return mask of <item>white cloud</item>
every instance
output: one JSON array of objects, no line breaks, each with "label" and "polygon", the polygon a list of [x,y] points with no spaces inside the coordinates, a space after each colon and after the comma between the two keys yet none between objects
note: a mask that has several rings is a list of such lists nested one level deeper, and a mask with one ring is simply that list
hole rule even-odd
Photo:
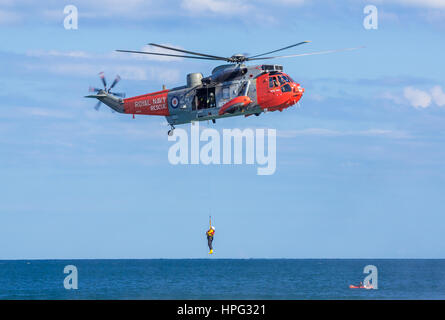
[{"label": "white cloud", "polygon": [[435,104],[441,107],[445,105],[445,94],[442,90],[441,86],[436,86],[431,89],[432,100],[433,99]]},{"label": "white cloud", "polygon": [[445,93],[440,85],[436,85],[428,91],[417,89],[411,86],[405,87],[403,92],[403,96],[388,92],[383,93],[383,94],[379,96],[383,99],[389,100],[397,104],[404,104],[408,103],[412,106],[416,108],[425,108],[430,107],[433,103],[438,106],[441,107],[445,106]]},{"label": "white cloud", "polygon": [[32,57],[60,57],[81,58],[91,58],[94,56],[93,55],[84,51],[67,51],[47,50],[49,51],[41,50],[30,50],[26,52],[26,55]]},{"label": "white cloud", "polygon": [[0,25],[4,25],[15,24],[21,21],[22,19],[22,18],[18,13],[10,11],[0,10]]},{"label": "white cloud", "polygon": [[429,93],[426,92],[412,87],[406,87],[404,90],[404,96],[409,102],[413,107],[420,108],[426,108],[431,105],[432,99],[432,98]]},{"label": "white cloud", "polygon": [[298,136],[306,136],[304,135],[313,136],[338,136],[342,134],[338,131],[328,129],[320,128],[306,128],[308,129],[294,130],[290,130],[278,131],[277,136],[285,138],[292,138]]},{"label": "white cloud", "polygon": [[234,0],[230,0],[225,1],[221,0],[183,0],[181,3],[182,8],[186,9],[188,11],[193,14],[197,14],[205,12],[230,15],[235,15],[244,12],[250,8],[246,5],[244,1]]},{"label": "white cloud", "polygon": [[72,118],[72,114],[66,111],[55,109],[36,107],[12,107],[0,110],[0,116],[9,118],[32,117],[53,118],[60,119],[67,119]]},{"label": "white cloud", "polygon": [[10,6],[14,5],[14,3],[18,0],[0,0],[0,5],[3,6]]},{"label": "white cloud", "polygon": [[[410,104],[412,106],[416,108],[427,108],[433,103],[440,107],[445,106],[445,94],[443,91],[441,86],[436,85],[429,92],[411,87],[406,87],[404,90],[404,97]],[[395,102],[396,102],[396,99],[390,99]],[[385,97],[389,99],[391,97],[387,96]]]},{"label": "white cloud", "polygon": [[392,0],[392,2],[398,3],[402,5],[412,6],[428,8],[439,9],[444,9],[445,7],[445,1],[443,0]]},{"label": "white cloud", "polygon": [[343,131],[335,130],[320,128],[306,128],[308,129],[294,130],[286,130],[277,132],[277,136],[284,138],[293,138],[299,136],[319,136],[328,137],[351,136],[357,136],[378,137],[376,136],[388,137],[398,139],[406,138],[409,136],[406,132],[383,129],[373,129],[350,131]]},{"label": "white cloud", "polygon": [[[23,64],[27,70],[44,70],[53,74],[79,76],[90,76],[100,71],[105,71],[109,74],[119,74],[122,78],[132,80],[154,80],[163,79],[165,84],[177,83],[180,79],[180,70],[166,66],[155,65],[147,63],[142,64],[137,62],[138,60],[172,61],[183,60],[179,58],[162,57],[140,54],[110,52],[101,54],[83,51],[32,50],[25,54],[30,57],[43,58],[38,61],[33,61]],[[168,52],[165,49],[152,47],[144,46],[141,51],[162,52]],[[172,47],[179,48],[173,45],[165,44]]]},{"label": "white cloud", "polygon": [[294,5],[299,6],[304,4],[307,0],[276,0],[276,2],[279,2],[283,4],[290,5]]},{"label": "white cloud", "polygon": [[[97,0],[93,1],[85,0],[78,0],[75,4],[79,9],[79,19],[86,18],[90,19],[124,17],[140,20],[149,17],[157,7],[155,2],[146,0],[127,0],[123,1],[119,0]],[[65,17],[63,10],[63,4],[60,10],[56,7],[44,9],[41,13],[44,18],[53,20],[54,21],[59,21]]]},{"label": "white cloud", "polygon": [[384,136],[393,138],[398,139],[408,138],[410,136],[406,132],[394,130],[378,129],[369,129],[367,130],[359,131],[354,133],[355,135],[366,136]]},{"label": "white cloud", "polygon": [[[26,56],[37,57],[53,57],[72,58],[95,59],[101,59],[99,60],[108,59],[131,60],[141,60],[164,61],[180,61],[184,58],[143,54],[128,53],[122,52],[113,51],[106,53],[101,54],[77,50],[78,51],[69,51],[47,50],[30,50],[26,52]],[[148,45],[146,45],[141,48],[135,51],[140,51],[158,53],[176,54],[180,55],[183,53]],[[160,43],[163,45],[170,47],[179,49],[183,49],[182,47],[174,45],[167,43]]]},{"label": "white cloud", "polygon": [[[109,57],[115,58],[126,59],[147,60],[158,61],[179,61],[183,60],[183,58],[163,56],[144,54],[126,53],[113,51]],[[181,55],[187,55],[183,53],[157,47],[148,45],[144,45],[139,51],[158,53],[172,54]],[[182,47],[166,43],[160,43],[163,45],[174,48],[179,49],[183,49]]]},{"label": "white cloud", "polygon": [[166,85],[178,82],[180,79],[180,71],[176,69],[156,67],[117,64],[93,63],[69,63],[29,64],[24,64],[25,68],[32,71],[39,70],[44,70],[52,74],[76,76],[88,77],[102,70],[106,70],[108,74],[119,74],[123,79],[134,80],[157,80],[162,79]]},{"label": "white cloud", "polygon": [[384,10],[379,10],[378,16],[379,20],[391,22],[398,22],[400,21],[399,17],[396,13],[392,12],[382,11]]},{"label": "white cloud", "polygon": [[388,92],[386,92],[379,96],[384,99],[390,100],[397,104],[402,104],[404,103],[404,99],[400,97],[401,96]]}]

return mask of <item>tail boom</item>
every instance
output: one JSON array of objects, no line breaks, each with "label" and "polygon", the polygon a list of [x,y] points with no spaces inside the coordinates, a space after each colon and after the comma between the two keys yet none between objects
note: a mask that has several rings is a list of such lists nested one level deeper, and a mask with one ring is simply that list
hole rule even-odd
[{"label": "tail boom", "polygon": [[165,116],[169,116],[170,114],[168,106],[168,95],[169,89],[142,95],[124,99],[123,102],[124,113],[131,114],[154,115]]},{"label": "tail boom", "polygon": [[84,96],[87,98],[94,98],[100,101],[115,111],[120,113],[124,113],[124,105],[122,101],[122,99],[116,97],[111,94],[101,91],[100,93]]}]

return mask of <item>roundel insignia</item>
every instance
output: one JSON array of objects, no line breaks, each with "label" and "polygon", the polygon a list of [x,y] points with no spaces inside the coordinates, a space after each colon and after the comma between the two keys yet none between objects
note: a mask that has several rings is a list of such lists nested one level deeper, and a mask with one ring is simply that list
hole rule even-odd
[{"label": "roundel insignia", "polygon": [[173,97],[171,100],[171,104],[173,108],[174,108],[178,107],[179,103],[179,99],[177,97]]}]

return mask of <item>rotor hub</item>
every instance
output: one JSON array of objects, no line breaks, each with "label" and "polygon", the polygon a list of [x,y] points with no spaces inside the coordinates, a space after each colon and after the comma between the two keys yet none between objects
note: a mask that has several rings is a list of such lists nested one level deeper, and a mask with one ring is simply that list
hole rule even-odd
[{"label": "rotor hub", "polygon": [[241,63],[246,61],[246,57],[242,54],[235,54],[231,56],[228,60],[229,62],[236,63]]}]

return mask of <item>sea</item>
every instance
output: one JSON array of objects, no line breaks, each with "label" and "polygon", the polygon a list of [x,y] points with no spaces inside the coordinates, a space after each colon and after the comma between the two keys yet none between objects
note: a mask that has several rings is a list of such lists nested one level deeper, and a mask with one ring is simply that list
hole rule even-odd
[{"label": "sea", "polygon": [[[143,260],[124,259],[120,260],[0,260],[0,299],[49,299],[53,300],[78,299],[218,299],[286,299],[299,300],[364,299],[368,300],[381,299],[445,299],[445,260],[395,259],[234,259],[151,259]],[[351,289],[348,285],[364,282],[366,276],[372,276],[377,289]]]}]

